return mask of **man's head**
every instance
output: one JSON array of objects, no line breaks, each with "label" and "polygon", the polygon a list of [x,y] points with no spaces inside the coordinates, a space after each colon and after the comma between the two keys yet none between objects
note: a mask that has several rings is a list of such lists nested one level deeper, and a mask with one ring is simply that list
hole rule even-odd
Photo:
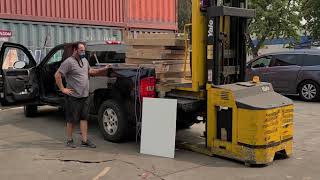
[{"label": "man's head", "polygon": [[78,43],[74,43],[72,46],[73,52],[73,56],[77,57],[77,58],[81,59],[85,57],[85,43],[81,42],[76,42]]}]

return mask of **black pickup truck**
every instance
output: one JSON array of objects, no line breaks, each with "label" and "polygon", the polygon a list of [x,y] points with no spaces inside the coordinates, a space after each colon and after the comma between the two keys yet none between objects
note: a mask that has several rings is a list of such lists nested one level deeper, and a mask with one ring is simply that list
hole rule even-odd
[{"label": "black pickup truck", "polygon": [[[101,132],[106,140],[117,142],[125,140],[128,137],[130,130],[135,129],[136,125],[139,120],[142,101],[142,97],[156,97],[155,87],[156,83],[155,70],[151,68],[143,68],[124,64],[125,58],[123,45],[110,43],[101,44],[97,43],[87,44],[87,58],[92,68],[97,68],[112,63],[112,66],[104,76],[94,77],[90,77],[90,114],[97,118]],[[60,66],[61,62],[72,54],[71,48],[70,44],[66,44],[60,45],[52,49],[40,62],[36,62],[34,58],[27,48],[21,45],[12,43],[4,43],[1,48],[0,57],[1,76],[0,77],[0,98],[2,106],[13,105],[24,105],[24,112],[27,117],[35,116],[38,110],[38,106],[47,105],[63,107],[64,101],[64,95],[60,92],[55,83],[54,74]]]}]

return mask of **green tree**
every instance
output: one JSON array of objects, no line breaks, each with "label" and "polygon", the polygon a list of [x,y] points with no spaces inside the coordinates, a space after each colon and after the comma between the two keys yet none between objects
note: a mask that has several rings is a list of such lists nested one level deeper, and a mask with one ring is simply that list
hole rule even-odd
[{"label": "green tree", "polygon": [[[249,50],[254,57],[258,55],[259,50],[267,39],[282,38],[293,38],[298,39],[298,35],[297,33],[300,27],[300,23],[301,19],[299,12],[300,5],[299,0],[251,0],[249,4],[249,8],[256,9],[256,17],[249,22],[249,34],[247,34],[247,38],[249,46]],[[252,42],[255,38],[258,42],[256,45]]]},{"label": "green tree", "polygon": [[178,23],[179,31],[182,32],[183,32],[184,28],[184,25],[190,23],[191,21],[191,15],[192,9],[191,0],[179,0],[178,3]]},{"label": "green tree", "polygon": [[302,3],[302,7],[301,9],[302,15],[306,21],[305,28],[310,33],[313,38],[314,39],[319,40],[320,38],[320,1],[318,0],[302,0],[301,5]]}]

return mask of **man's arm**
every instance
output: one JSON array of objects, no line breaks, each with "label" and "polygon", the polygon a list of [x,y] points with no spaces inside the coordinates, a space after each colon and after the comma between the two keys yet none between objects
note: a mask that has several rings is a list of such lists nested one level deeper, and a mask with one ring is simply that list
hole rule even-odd
[{"label": "man's arm", "polygon": [[67,95],[71,95],[73,91],[72,89],[65,88],[62,81],[62,76],[61,72],[58,71],[55,73],[55,77],[56,83],[59,88],[61,92]]},{"label": "man's arm", "polygon": [[107,72],[110,67],[111,69],[111,65],[108,65],[102,68],[98,69],[96,69],[90,68],[89,71],[89,75],[92,76],[103,76],[107,75]]}]

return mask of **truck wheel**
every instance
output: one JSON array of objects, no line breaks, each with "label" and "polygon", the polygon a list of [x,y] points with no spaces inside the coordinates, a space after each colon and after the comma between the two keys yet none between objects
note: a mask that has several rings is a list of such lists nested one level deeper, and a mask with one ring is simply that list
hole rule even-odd
[{"label": "truck wheel", "polygon": [[307,101],[317,101],[319,99],[320,95],[320,88],[318,84],[312,81],[306,81],[302,83],[299,88],[299,93],[302,100]]},{"label": "truck wheel", "polygon": [[36,115],[38,111],[38,106],[34,105],[25,105],[24,108],[24,113],[26,117],[32,117],[36,116]]},{"label": "truck wheel", "polygon": [[99,127],[104,139],[113,142],[120,142],[126,140],[129,127],[128,120],[124,112],[125,112],[123,106],[118,102],[114,100],[106,100],[100,107],[98,116],[100,117],[98,119],[99,123]]}]

